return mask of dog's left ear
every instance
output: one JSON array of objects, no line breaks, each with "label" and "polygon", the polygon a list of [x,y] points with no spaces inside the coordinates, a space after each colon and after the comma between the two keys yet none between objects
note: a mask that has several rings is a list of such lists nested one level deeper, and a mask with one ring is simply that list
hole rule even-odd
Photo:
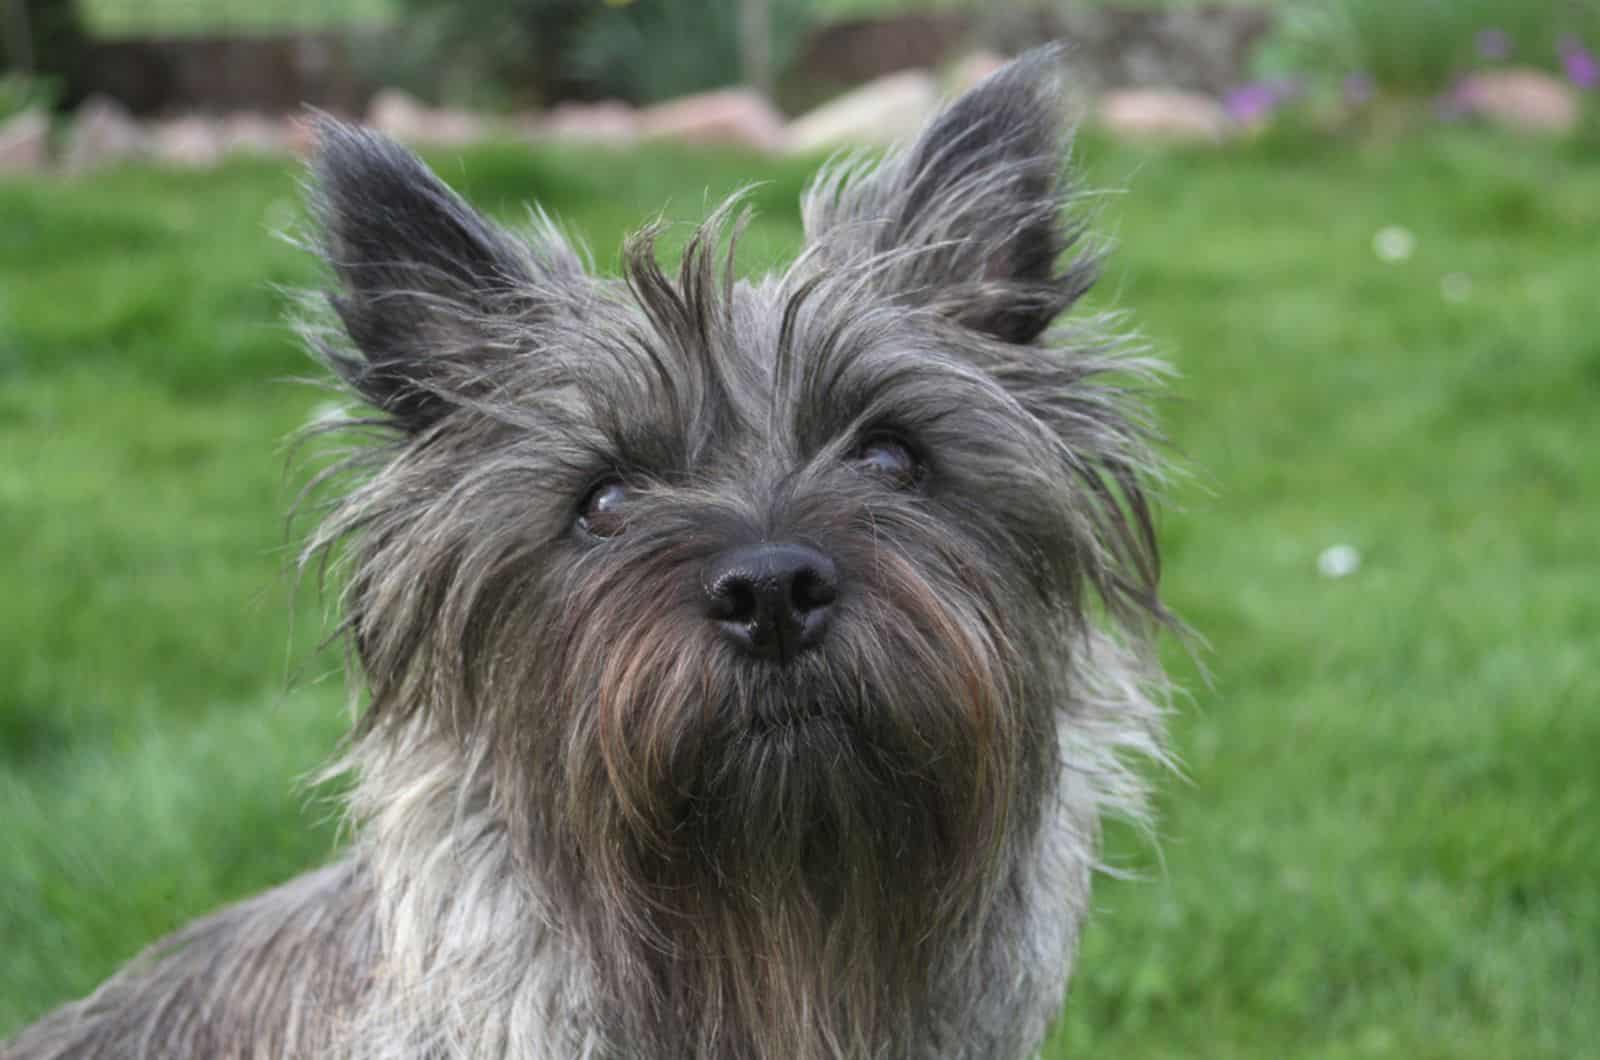
[{"label": "dog's left ear", "polygon": [[1062,212],[1070,187],[1064,172],[1069,135],[1061,81],[1062,51],[1053,46],[1034,50],[1013,61],[954,102],[933,121],[912,146],[861,176],[844,167],[817,181],[802,203],[808,242],[829,266],[866,266],[878,290],[935,309],[980,332],[1011,343],[1030,343],[1092,284],[1096,270],[1092,255],[1063,264],[1062,258],[1080,231]]}]

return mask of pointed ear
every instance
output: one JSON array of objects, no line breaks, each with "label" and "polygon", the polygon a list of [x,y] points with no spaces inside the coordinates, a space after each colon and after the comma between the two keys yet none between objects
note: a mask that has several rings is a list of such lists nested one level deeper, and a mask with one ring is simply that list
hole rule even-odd
[{"label": "pointed ear", "polygon": [[496,327],[531,311],[551,280],[581,280],[582,270],[575,255],[553,232],[533,246],[492,225],[447,187],[412,153],[372,132],[324,118],[316,126],[318,148],[312,171],[311,203],[320,229],[319,249],[338,285],[327,295],[353,348],[323,350],[333,368],[351,388],[408,432],[418,432],[438,420],[467,385],[493,379]]},{"label": "pointed ear", "polygon": [[836,168],[807,191],[803,207],[807,239],[823,261],[835,266],[862,265],[870,270],[875,285],[886,293],[932,307],[974,329],[1007,342],[1029,343],[1092,284],[1096,266],[1091,256],[1063,264],[1061,259],[1080,231],[1062,216],[1071,187],[1064,173],[1069,142],[1059,47],[1044,47],[1014,60],[958,99],[932,121],[915,143],[864,174]]}]

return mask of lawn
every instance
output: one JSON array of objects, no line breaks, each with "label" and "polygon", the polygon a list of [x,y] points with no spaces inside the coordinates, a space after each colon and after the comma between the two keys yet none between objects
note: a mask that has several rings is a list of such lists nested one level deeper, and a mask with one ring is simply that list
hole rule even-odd
[{"label": "lawn", "polygon": [[[1185,775],[1159,777],[1160,842],[1114,830],[1111,855],[1133,878],[1102,880],[1068,1011],[1049,1057],[1475,1058],[1600,1056],[1600,652],[1600,456],[1600,329],[1595,328],[1600,163],[1573,150],[1442,130],[1398,145],[1261,145],[1188,153],[1142,153],[1091,142],[1082,151],[1093,183],[1122,190],[1103,199],[1099,225],[1121,243],[1096,305],[1129,308],[1181,373],[1160,411],[1189,474],[1174,485],[1162,526],[1171,602],[1203,636],[1207,682],[1179,644],[1169,654],[1186,689],[1172,726]],[[328,395],[287,380],[309,370],[282,320],[283,286],[310,282],[310,262],[268,233],[298,218],[295,174],[271,163],[238,164],[208,176],[128,169],[73,182],[0,182],[0,783],[0,1035],[92,985],[158,934],[328,857],[338,841],[329,799],[295,784],[329,753],[345,723],[338,657],[317,647],[327,604],[286,574],[297,528],[282,521],[299,481],[282,442]],[[537,197],[613,264],[620,233],[667,203],[669,217],[692,218],[728,188],[766,176],[743,262],[755,270],[794,251],[803,165],[660,151],[617,157],[499,148],[436,159],[448,180],[503,217]],[[1390,264],[1373,253],[1375,232],[1398,224],[1415,236],[1412,256]],[[1359,550],[1360,569],[1338,580],[1318,574],[1318,556],[1335,544]]]},{"label": "lawn", "polygon": [[[242,33],[321,28],[389,22],[405,9],[402,0],[277,0],[266,4],[248,0],[79,0],[87,24],[96,32],[112,36],[151,33]],[[810,0],[813,9],[822,18],[872,16],[908,10],[955,9],[973,6],[972,0]],[[1192,0],[1148,0],[1159,5],[1176,6]],[[1245,3],[1273,3],[1279,0],[1241,0]]]},{"label": "lawn", "polygon": [[246,0],[78,0],[86,23],[96,33],[109,36],[173,33],[250,33],[333,28],[344,26],[386,23],[394,19],[401,6],[399,0],[274,0],[269,4]]}]

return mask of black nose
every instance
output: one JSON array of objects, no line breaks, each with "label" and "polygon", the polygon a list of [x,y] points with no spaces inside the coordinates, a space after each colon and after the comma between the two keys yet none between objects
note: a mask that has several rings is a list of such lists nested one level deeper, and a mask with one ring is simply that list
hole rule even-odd
[{"label": "black nose", "polygon": [[705,573],[706,612],[729,640],[751,655],[785,663],[821,640],[839,589],[834,563],[820,551],[798,544],[759,544],[728,550],[712,560]]}]

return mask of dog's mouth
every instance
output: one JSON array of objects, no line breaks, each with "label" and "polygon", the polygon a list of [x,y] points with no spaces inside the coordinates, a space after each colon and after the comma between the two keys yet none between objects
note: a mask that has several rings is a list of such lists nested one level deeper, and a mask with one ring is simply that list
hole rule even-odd
[{"label": "dog's mouth", "polygon": [[[839,730],[853,729],[863,716],[864,705],[856,700],[865,693],[859,682],[845,677],[836,662],[815,651],[783,667],[764,665],[748,670],[729,694],[726,717],[733,721],[733,730],[757,738],[818,729]],[[845,689],[854,687],[855,697],[846,699]]]},{"label": "dog's mouth", "polygon": [[846,716],[840,712],[827,709],[814,703],[799,708],[779,713],[756,712],[751,715],[746,731],[753,738],[771,737],[819,729],[841,732],[852,727]]}]

